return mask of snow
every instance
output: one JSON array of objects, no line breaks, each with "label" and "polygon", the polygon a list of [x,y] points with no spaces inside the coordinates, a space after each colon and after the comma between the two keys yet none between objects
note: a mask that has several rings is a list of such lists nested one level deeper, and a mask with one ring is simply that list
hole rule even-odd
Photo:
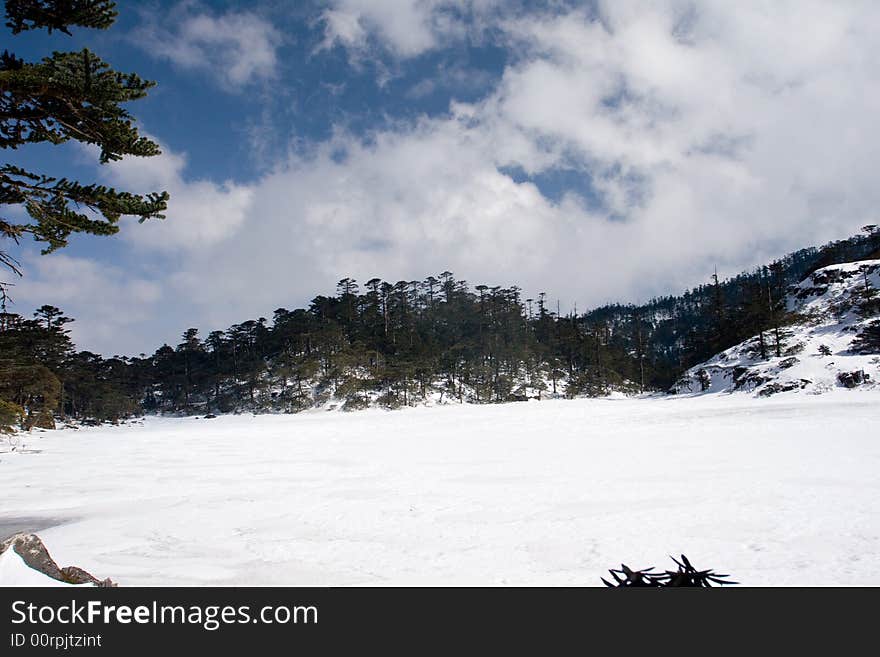
[{"label": "snow", "polygon": [[[464,405],[348,413],[313,411],[295,415],[227,416],[211,419],[149,417],[141,424],[39,433],[23,436],[24,451],[0,454],[0,492],[5,516],[51,518],[60,523],[39,533],[55,560],[130,585],[600,585],[599,578],[622,561],[632,567],[669,566],[668,555],[686,554],[697,567],[712,568],[750,585],[880,585],[880,395],[875,391],[837,389],[826,395],[782,395],[766,398],[738,395],[559,400],[484,406]],[[17,584],[17,570],[4,562],[0,581]]]},{"label": "snow", "polygon": [[[829,266],[818,270],[793,287],[787,299],[788,309],[799,314],[802,319],[782,330],[784,350],[780,357],[774,354],[772,330],[765,333],[768,358],[761,358],[757,336],[724,351],[687,371],[675,387],[675,392],[704,394],[746,392],[760,396],[783,392],[813,394],[822,394],[843,386],[837,376],[858,371],[867,377],[862,386],[868,388],[877,387],[880,382],[880,354],[861,354],[850,351],[853,340],[868,324],[879,318],[875,316],[862,317],[857,310],[859,302],[864,299],[865,282],[876,291],[880,286],[880,260],[867,260]],[[701,369],[708,378],[706,390],[702,390],[698,373]]]},{"label": "snow", "polygon": [[0,586],[17,587],[67,587],[72,585],[54,579],[36,570],[29,567],[13,549],[8,549],[0,555]]}]

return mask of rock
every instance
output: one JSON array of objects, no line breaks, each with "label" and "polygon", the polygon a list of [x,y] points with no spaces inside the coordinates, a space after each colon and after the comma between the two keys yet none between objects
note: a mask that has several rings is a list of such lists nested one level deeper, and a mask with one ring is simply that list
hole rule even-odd
[{"label": "rock", "polygon": [[847,388],[854,388],[867,382],[871,377],[862,370],[858,370],[856,371],[839,373],[837,377],[839,383]]},{"label": "rock", "polygon": [[73,584],[83,584],[90,583],[99,587],[114,587],[117,585],[108,578],[104,580],[100,580],[86,571],[76,566],[67,566],[61,570],[64,581]]},{"label": "rock", "polygon": [[748,390],[754,390],[771,379],[764,376],[759,372],[753,371],[749,368],[740,366],[733,369],[733,381],[735,390],[745,389]]},{"label": "rock", "polygon": [[768,397],[781,392],[786,392],[794,390],[803,389],[811,383],[811,381],[806,379],[801,379],[797,381],[776,382],[766,385],[757,392],[757,396],[762,397]]},{"label": "rock", "polygon": [[0,555],[8,549],[13,549],[29,567],[48,576],[53,579],[72,584],[82,584],[89,583],[102,587],[113,587],[117,585],[109,579],[100,580],[86,571],[76,566],[68,566],[61,569],[51,556],[40,538],[36,534],[18,533],[0,543]]},{"label": "rock", "polygon": [[16,552],[29,567],[57,580],[64,581],[62,570],[51,557],[38,535],[21,533],[13,536],[0,543],[0,554],[11,548]]}]

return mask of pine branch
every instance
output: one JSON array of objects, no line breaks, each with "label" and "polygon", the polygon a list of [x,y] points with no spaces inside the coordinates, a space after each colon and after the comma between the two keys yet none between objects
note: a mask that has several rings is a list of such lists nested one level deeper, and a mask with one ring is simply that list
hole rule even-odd
[{"label": "pine branch", "polygon": [[[118,232],[117,222],[122,215],[137,216],[141,222],[150,218],[164,218],[163,211],[167,208],[168,194],[164,192],[142,196],[96,184],[84,185],[78,182],[33,173],[11,165],[0,166],[0,204],[23,204],[32,222],[14,224],[8,221],[0,221],[0,235],[17,240],[24,233],[32,234],[38,241],[46,242],[48,246],[43,252],[48,253],[67,245],[67,238],[74,232],[83,232],[98,235],[109,235]],[[74,209],[83,207],[104,218],[93,218]]]},{"label": "pine branch", "polygon": [[120,104],[143,98],[156,83],[141,79],[137,74],[114,72],[107,63],[85,49],[79,52],[65,53],[56,52],[38,63],[23,63],[7,53],[0,66],[0,148],[16,148],[23,144],[45,142],[59,144],[71,139],[101,146],[101,163],[121,159],[123,155],[150,156],[160,154],[159,145],[139,135],[133,124],[133,118]]},{"label": "pine branch", "polygon": [[693,587],[710,588],[713,584],[722,585],[732,585],[737,583],[727,579],[729,575],[716,573],[711,570],[697,570],[690,562],[685,555],[681,555],[681,561],[672,558],[678,567],[676,571],[665,571],[661,573],[654,573],[652,568],[633,571],[623,563],[618,571],[614,569],[609,571],[615,583],[610,582],[602,578],[603,583],[609,587]]},{"label": "pine branch", "polygon": [[[143,80],[136,74],[117,72],[86,48],[78,52],[55,52],[36,63],[27,62],[8,51],[0,55],[0,148],[16,149],[26,144],[43,143],[60,144],[71,141],[98,146],[100,163],[120,160],[125,155],[152,156],[161,153],[158,144],[139,135],[131,115],[120,105],[144,97],[155,82]],[[49,253],[67,245],[71,233],[110,235],[118,232],[117,223],[122,215],[136,216],[141,221],[151,218],[163,218],[169,196],[166,192],[155,192],[142,196],[95,184],[85,185],[75,181],[34,173],[9,164],[0,167],[0,205],[22,205],[30,220],[19,221],[6,217],[0,220],[0,236],[17,242],[26,233],[47,244],[42,253]],[[6,0],[6,23],[14,34],[35,29],[57,30],[67,34],[72,26],[105,29],[113,23],[117,15],[114,2],[107,0]],[[16,262],[7,252],[0,252],[0,265],[21,274]]]},{"label": "pine branch", "polygon": [[6,26],[10,28],[14,34],[33,29],[45,29],[50,33],[56,30],[70,35],[69,27],[76,26],[97,29],[107,29],[112,25],[118,14],[115,10],[115,3],[111,0],[6,0]]}]

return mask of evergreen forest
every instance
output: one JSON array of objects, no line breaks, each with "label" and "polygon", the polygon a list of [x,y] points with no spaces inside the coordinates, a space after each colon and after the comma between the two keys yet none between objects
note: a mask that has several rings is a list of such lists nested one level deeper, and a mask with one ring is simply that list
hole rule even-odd
[{"label": "evergreen forest", "polygon": [[602,396],[614,391],[633,393],[667,390],[683,371],[760,332],[766,359],[782,354],[786,325],[794,321],[784,302],[787,289],[821,266],[880,257],[880,230],[870,225],[855,237],[793,252],[765,266],[723,281],[711,275],[706,283],[677,296],[661,296],[641,305],[611,304],[580,314],[559,315],[545,293],[525,299],[519,288],[470,284],[447,271],[420,281],[340,280],[334,296],[316,296],[306,308],[277,308],[270,319],[260,316],[202,336],[197,327],[185,330],[178,345],[163,345],[150,355],[105,357],[76,349],[69,335],[70,318],[54,306],[42,306],[29,318],[4,309],[0,316],[0,424],[7,427],[53,427],[57,421],[113,422],[144,413],[204,414],[236,412],[295,412],[328,403],[349,410],[375,405],[390,408],[419,404],[429,399],[443,402],[492,403],[551,397]]}]

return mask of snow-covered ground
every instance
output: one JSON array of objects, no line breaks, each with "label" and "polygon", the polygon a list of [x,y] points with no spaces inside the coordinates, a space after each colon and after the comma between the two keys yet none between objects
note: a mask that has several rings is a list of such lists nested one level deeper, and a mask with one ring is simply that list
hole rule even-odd
[{"label": "snow-covered ground", "polygon": [[764,399],[735,395],[633,399],[559,400],[488,406],[470,405],[351,413],[311,412],[290,416],[228,416],[215,419],[146,419],[143,425],[36,433],[24,437],[24,453],[0,453],[0,527],[44,520],[61,523],[38,532],[55,559],[127,585],[347,585],[351,584],[598,585],[606,570],[622,561],[633,567],[672,565],[667,556],[684,552],[698,567],[711,567],[749,585],[880,585],[880,396],[876,392],[839,390],[822,396],[785,395]]},{"label": "snow-covered ground", "polygon": [[[779,356],[775,355],[773,330],[765,332],[767,358],[761,357],[759,340],[756,336],[724,351],[686,371],[674,388],[677,393],[698,393],[703,394],[745,392],[759,396],[802,391],[807,394],[821,394],[846,385],[840,378],[850,376],[850,384],[868,388],[877,387],[880,380],[880,354],[853,349],[854,342],[868,326],[880,320],[875,311],[866,314],[862,306],[869,289],[875,294],[880,287],[880,259],[827,266],[814,272],[792,288],[787,298],[788,311],[798,314],[799,319],[782,330],[784,347]],[[699,382],[701,370],[705,381]]]},{"label": "snow-covered ground", "polygon": [[5,586],[38,587],[54,587],[87,586],[92,585],[74,585],[56,580],[28,566],[14,549],[7,549],[0,556],[0,585]]}]

